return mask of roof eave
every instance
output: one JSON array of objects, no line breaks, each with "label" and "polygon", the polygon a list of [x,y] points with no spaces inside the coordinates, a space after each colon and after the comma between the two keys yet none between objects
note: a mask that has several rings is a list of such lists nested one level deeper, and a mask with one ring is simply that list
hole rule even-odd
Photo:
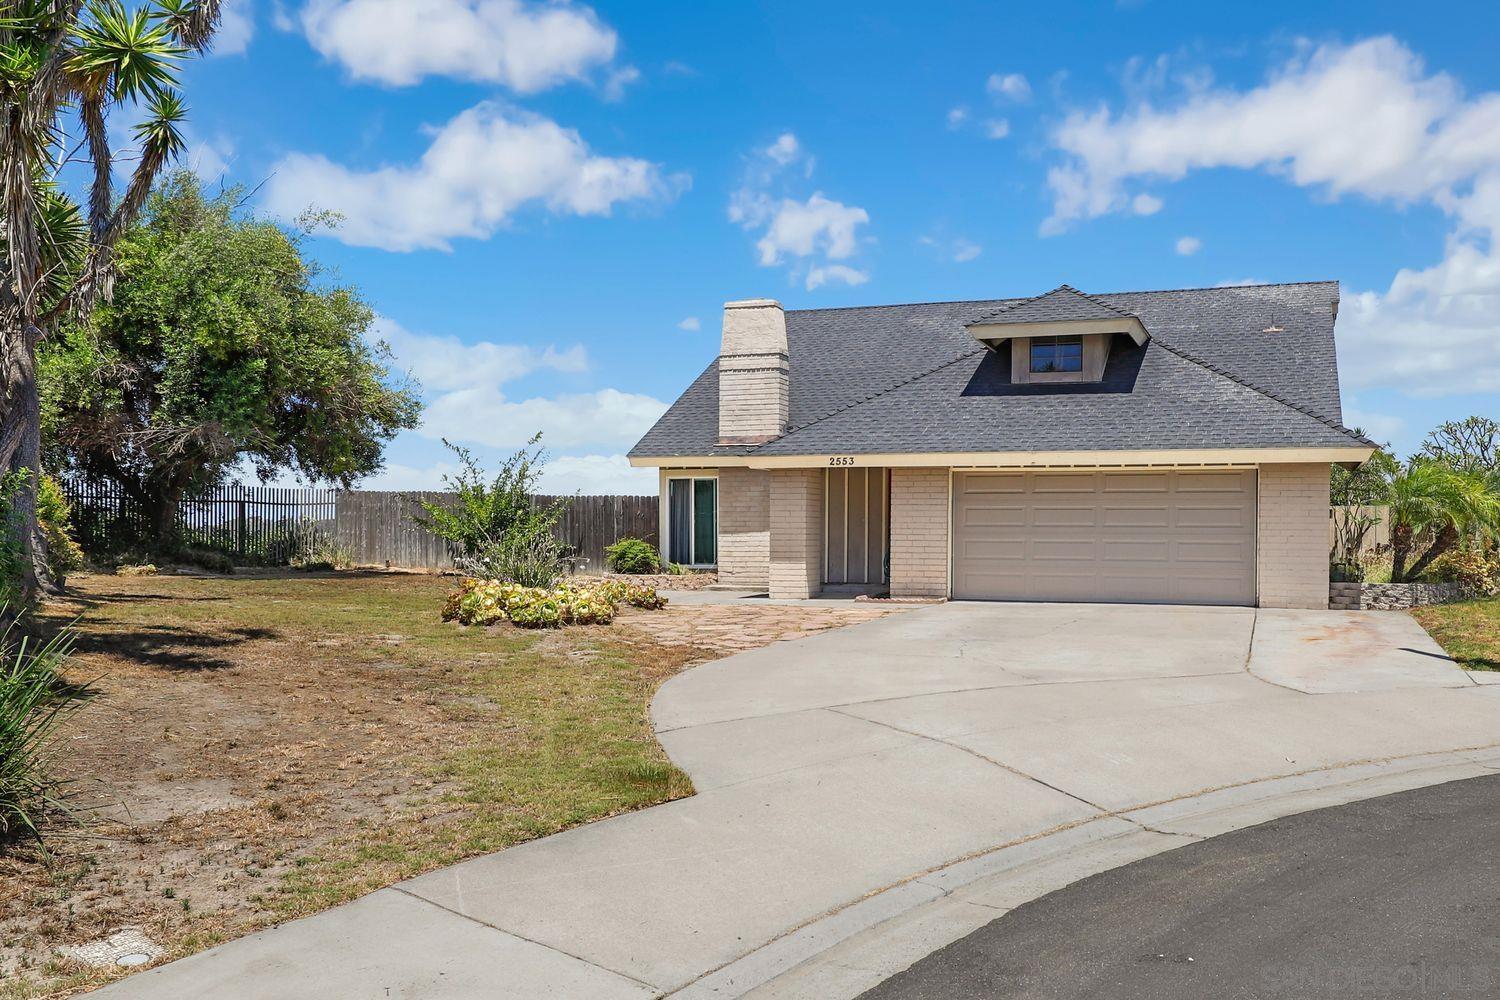
[{"label": "roof eave", "polygon": [[1086,320],[1044,321],[1013,323],[982,321],[966,325],[966,329],[975,340],[987,344],[999,343],[1012,338],[1085,334],[1122,333],[1130,336],[1137,345],[1144,345],[1151,335],[1137,317],[1117,317]]}]

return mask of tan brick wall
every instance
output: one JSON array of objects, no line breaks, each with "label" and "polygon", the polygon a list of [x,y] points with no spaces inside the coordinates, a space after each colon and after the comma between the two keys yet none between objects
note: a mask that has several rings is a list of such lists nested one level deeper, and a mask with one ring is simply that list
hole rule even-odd
[{"label": "tan brick wall", "polygon": [[767,471],[728,467],[719,471],[719,549],[718,568],[720,583],[745,587],[767,587],[770,577],[770,475]]},{"label": "tan brick wall", "polygon": [[947,597],[949,593],[949,470],[945,468],[927,469],[891,469],[891,592],[893,597]]},{"label": "tan brick wall", "polygon": [[819,592],[823,546],[823,469],[776,469],[769,473],[770,548],[769,589],[771,597],[781,599],[797,599],[811,597]]},{"label": "tan brick wall", "polygon": [[1258,477],[1258,544],[1259,606],[1271,608],[1327,609],[1329,600],[1328,539],[1330,465],[1326,463],[1261,465]]}]

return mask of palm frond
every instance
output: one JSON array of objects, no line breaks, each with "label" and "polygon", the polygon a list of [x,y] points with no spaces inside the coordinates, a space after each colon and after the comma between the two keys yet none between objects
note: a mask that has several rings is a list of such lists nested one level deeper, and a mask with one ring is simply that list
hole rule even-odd
[{"label": "palm frond", "polygon": [[130,12],[119,0],[93,0],[88,6],[88,18],[76,28],[72,54],[67,61],[67,70],[79,80],[84,93],[106,92],[112,100],[125,100],[154,95],[169,89],[176,83],[176,61],[187,51],[175,43],[171,29],[154,18],[145,6]]},{"label": "palm frond", "polygon": [[180,45],[199,51],[206,49],[218,27],[223,7],[221,0],[156,0],[158,11],[154,16],[165,25]]}]

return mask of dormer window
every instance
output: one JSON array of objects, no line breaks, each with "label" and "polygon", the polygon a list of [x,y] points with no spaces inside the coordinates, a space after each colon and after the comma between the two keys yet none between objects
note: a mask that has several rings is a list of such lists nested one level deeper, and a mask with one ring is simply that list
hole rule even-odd
[{"label": "dormer window", "polygon": [[1031,337],[1029,347],[1030,355],[1029,372],[1035,374],[1070,373],[1081,373],[1083,369],[1083,339],[1081,335]]}]

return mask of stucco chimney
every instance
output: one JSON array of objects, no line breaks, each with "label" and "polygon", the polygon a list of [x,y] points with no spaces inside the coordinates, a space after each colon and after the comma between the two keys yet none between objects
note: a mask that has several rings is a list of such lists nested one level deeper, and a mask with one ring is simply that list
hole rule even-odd
[{"label": "stucco chimney", "polygon": [[719,360],[719,420],[718,439],[720,444],[758,444],[778,437],[786,431],[789,421],[789,353],[784,310],[779,302],[767,298],[727,302],[724,307],[721,354]]}]

